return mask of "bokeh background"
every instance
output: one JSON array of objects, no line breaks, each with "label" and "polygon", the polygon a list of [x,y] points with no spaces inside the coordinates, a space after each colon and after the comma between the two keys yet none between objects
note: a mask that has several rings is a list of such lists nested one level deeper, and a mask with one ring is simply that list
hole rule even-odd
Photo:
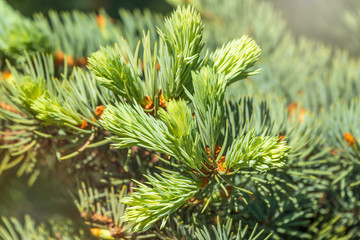
[{"label": "bokeh background", "polygon": [[[360,8],[360,0],[263,0],[271,2],[279,9],[288,23],[289,27],[296,36],[304,36],[321,41],[339,48],[347,49],[349,35],[342,32],[341,29],[344,29],[342,18],[344,11],[353,11]],[[25,15],[30,16],[35,12],[42,12],[46,13],[49,9],[52,9],[60,11],[76,9],[87,12],[92,11],[96,11],[100,8],[104,8],[113,18],[118,18],[118,8],[135,9],[137,8],[142,9],[146,8],[156,12],[167,13],[173,9],[165,0],[65,0],[59,1],[37,0],[7,0],[11,5]],[[359,55],[359,51],[352,51],[353,54]]]}]

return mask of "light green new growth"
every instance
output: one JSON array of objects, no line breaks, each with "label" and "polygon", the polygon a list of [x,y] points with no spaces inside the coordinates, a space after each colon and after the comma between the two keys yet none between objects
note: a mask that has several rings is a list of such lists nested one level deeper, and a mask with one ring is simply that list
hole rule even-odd
[{"label": "light green new growth", "polygon": [[[90,68],[100,83],[125,98],[125,102],[106,107],[99,124],[116,136],[110,138],[114,146],[121,148],[137,146],[166,154],[175,161],[176,166],[193,179],[189,179],[180,174],[172,175],[167,174],[165,178],[148,176],[151,187],[139,183],[140,187],[134,188],[135,192],[126,199],[125,203],[131,206],[124,215],[136,231],[144,231],[161,218],[166,217],[180,207],[201,188],[206,188],[207,182],[215,176],[223,175],[225,171],[235,174],[242,169],[262,171],[284,166],[289,148],[284,141],[278,143],[278,137],[256,136],[253,131],[234,140],[228,138],[228,129],[223,130],[229,120],[225,116],[225,92],[228,85],[258,72],[250,69],[258,59],[261,51],[254,41],[246,36],[233,41],[212,53],[208,60],[200,59],[200,52],[204,45],[202,38],[203,27],[199,14],[191,7],[183,7],[176,10],[165,22],[165,30],[159,30],[160,40],[160,49],[158,54],[155,46],[153,55],[150,50],[149,35],[145,36],[143,41],[144,51],[144,67],[135,75],[138,51],[126,62],[119,50],[103,49],[93,55],[89,60],[92,66]],[[148,102],[145,104],[140,101],[132,101],[132,97],[141,96],[152,93],[146,96]],[[156,53],[159,65],[156,70],[153,59]],[[145,74],[145,79],[141,80],[138,76]],[[146,89],[140,84],[146,81]],[[190,181],[192,187],[186,188]],[[127,50],[127,56],[132,56]],[[137,89],[136,93],[130,90]],[[191,110],[189,103],[193,106]]]},{"label": "light green new growth", "polygon": [[132,229],[135,231],[144,231],[151,227],[158,220],[163,219],[162,225],[166,224],[167,217],[187,202],[191,197],[195,195],[199,188],[199,182],[195,181],[192,178],[186,177],[180,174],[173,174],[163,173],[160,175],[155,173],[155,177],[151,176],[146,176],[149,182],[147,184],[151,186],[137,182],[140,187],[132,188],[136,191],[128,197],[124,198],[122,202],[130,206],[126,210],[124,220],[134,224]]},{"label": "light green new growth", "polygon": [[204,67],[199,71],[193,72],[194,95],[190,97],[193,103],[195,110],[195,117],[197,121],[198,128],[205,144],[210,147],[210,152],[212,153],[220,134],[224,118],[224,109],[223,105],[224,101],[224,96],[226,88],[226,81],[223,74],[216,73],[215,69],[211,67]]},{"label": "light green new growth", "polygon": [[36,117],[41,120],[42,120],[44,125],[53,125],[51,124],[62,126],[66,123],[75,126],[81,126],[83,122],[80,114],[78,114],[76,110],[72,105],[65,101],[59,101],[59,99],[46,97],[45,96],[41,96],[34,101],[31,106],[32,110],[36,113]]},{"label": "light green new growth", "polygon": [[167,126],[170,132],[174,134],[174,136],[180,140],[185,142],[190,140],[191,142],[194,132],[195,128],[195,124],[191,110],[188,105],[187,102],[182,99],[178,101],[173,100],[167,103],[166,110],[160,108],[160,118]]},{"label": "light green new growth", "polygon": [[19,82],[15,84],[16,83],[10,83],[12,88],[17,92],[17,95],[16,95],[12,97],[13,101],[24,107],[29,111],[31,111],[31,106],[36,99],[42,96],[46,93],[46,84],[44,78],[40,77],[34,78],[32,78],[28,76],[21,76],[18,80]]},{"label": "light green new growth", "polygon": [[237,81],[258,73],[260,70],[255,70],[249,71],[248,69],[252,67],[259,58],[261,53],[261,50],[254,40],[244,35],[241,39],[234,40],[227,44],[225,44],[219,49],[210,55],[210,58],[213,62],[214,67],[217,72],[225,74],[226,81],[228,85]]},{"label": "light green new growth", "polygon": [[255,169],[259,171],[266,171],[272,168],[278,168],[283,167],[287,158],[288,153],[290,149],[284,141],[279,141],[279,136],[267,136],[263,135],[259,136],[256,135],[255,131],[251,131],[235,140],[229,150],[228,150],[224,168],[238,170],[246,169],[251,168]]},{"label": "light green new growth", "polygon": [[[130,55],[123,55],[118,47],[112,48],[108,47],[106,48],[102,48],[97,52],[92,54],[89,59],[90,69],[93,73],[100,84],[104,86],[123,97],[131,100],[134,98],[137,102],[141,104],[145,104],[144,87],[144,82],[140,78],[137,71],[137,66],[133,64],[137,57],[136,53],[134,58]],[[125,45],[126,43],[125,41],[121,42]],[[129,59],[134,61],[129,61]]]},{"label": "light green new growth", "polygon": [[0,0],[0,45],[0,52],[13,59],[23,56],[24,51],[32,52],[34,53],[38,51],[41,52],[46,52],[53,48],[52,43],[51,39],[46,33],[45,29],[39,24],[31,20],[24,17],[13,9],[4,1]]},{"label": "light green new growth", "polygon": [[167,103],[166,110],[160,108],[160,118],[166,125],[168,129],[168,138],[173,139],[177,153],[177,155],[172,156],[183,156],[184,159],[181,158],[182,161],[192,169],[200,169],[202,165],[202,158],[200,142],[200,137],[197,131],[196,127],[196,123],[192,115],[191,110],[185,100],[181,100],[175,101],[173,100]]},{"label": "light green new growth", "polygon": [[[165,123],[170,124],[170,130],[174,126],[172,122],[168,121],[163,122],[145,113],[141,107],[137,105],[133,106],[123,103],[116,106],[108,106],[104,113],[100,122],[105,129],[113,133],[115,136],[110,139],[115,142],[113,145],[119,148],[123,148],[135,146],[140,146],[149,149],[167,154],[174,157],[192,169],[199,169],[202,165],[201,158],[197,157],[202,153],[198,152],[195,152],[197,145],[191,145],[198,141],[193,142],[185,141],[176,137],[176,132],[170,132],[168,127]],[[172,112],[169,112],[167,116],[163,113],[163,118],[168,118]]]},{"label": "light green new growth", "polygon": [[195,11],[192,7],[179,7],[170,17],[165,19],[164,30],[158,30],[160,37],[160,55],[159,62],[161,69],[159,75],[160,82],[163,92],[165,100],[168,100],[179,96],[182,97],[187,97],[184,93],[184,87],[190,91],[192,87],[191,80],[191,71],[198,68],[200,61],[200,53],[204,47],[204,43],[202,39],[203,27],[201,20],[200,14]]}]

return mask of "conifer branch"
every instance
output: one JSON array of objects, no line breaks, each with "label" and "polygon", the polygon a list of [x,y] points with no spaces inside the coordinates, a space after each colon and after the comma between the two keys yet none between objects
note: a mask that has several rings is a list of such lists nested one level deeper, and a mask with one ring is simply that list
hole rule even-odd
[{"label": "conifer branch", "polygon": [[161,175],[155,174],[155,176],[146,176],[149,182],[144,184],[137,182],[139,186],[134,188],[135,192],[129,196],[125,198],[122,202],[130,206],[126,210],[124,220],[133,224],[132,230],[137,231],[143,231],[148,229],[158,220],[163,219],[162,225],[166,224],[167,217],[186,203],[191,197],[195,195],[199,187],[199,183],[193,179],[180,174],[174,174],[162,173]]},{"label": "conifer branch", "polygon": [[226,85],[229,85],[237,81],[245,78],[252,75],[259,73],[259,70],[249,70],[255,63],[259,59],[261,52],[260,48],[256,45],[255,41],[250,38],[244,35],[241,39],[234,40],[227,44],[216,50],[210,55],[210,59],[214,67],[218,73],[224,73],[226,81]]},{"label": "conifer branch", "polygon": [[161,40],[160,43],[160,55],[159,62],[161,67],[160,69],[159,78],[162,88],[165,100],[167,100],[179,97],[185,98],[184,87],[190,91],[192,90],[192,80],[191,71],[197,69],[200,64],[200,53],[204,47],[204,43],[202,39],[203,27],[200,15],[195,11],[193,7],[189,6],[184,8],[179,7],[170,17],[165,19],[164,30],[158,29],[158,32]]},{"label": "conifer branch", "polygon": [[251,131],[242,136],[234,141],[227,153],[227,157],[225,162],[226,168],[231,169],[253,168],[260,171],[266,171],[272,168],[278,168],[283,167],[287,158],[288,153],[290,149],[284,141],[279,142],[277,136],[273,137],[265,136],[256,136],[255,132]]}]

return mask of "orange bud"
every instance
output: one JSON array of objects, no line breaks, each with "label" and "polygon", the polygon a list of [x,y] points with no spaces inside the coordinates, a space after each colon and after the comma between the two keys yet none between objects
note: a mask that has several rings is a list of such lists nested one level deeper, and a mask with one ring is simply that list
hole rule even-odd
[{"label": "orange bud", "polygon": [[220,153],[221,148],[217,143],[214,150],[214,158],[216,159],[217,158],[219,153]]},{"label": "orange bud", "polygon": [[284,139],[285,135],[283,134],[279,134],[279,137],[278,142],[280,142]]},{"label": "orange bud", "polygon": [[99,228],[91,228],[90,231],[92,235],[96,237],[100,237],[101,231],[101,229]]},{"label": "orange bud", "polygon": [[103,113],[105,109],[105,106],[101,105],[99,106],[97,106],[95,110],[95,114],[99,119]]},{"label": "orange bud", "polygon": [[192,203],[194,205],[200,202],[193,197],[191,197],[188,201],[188,203]]},{"label": "orange bud", "polygon": [[88,122],[86,120],[82,119],[82,125],[79,127],[82,129],[86,128],[88,126]]},{"label": "orange bud", "polygon": [[75,61],[73,57],[71,56],[67,56],[66,61],[67,59],[67,64],[70,68],[71,67],[75,66]]},{"label": "orange bud", "polygon": [[210,150],[208,146],[206,146],[206,151],[207,155],[210,155]]},{"label": "orange bud", "polygon": [[[298,109],[298,103],[296,102],[289,104],[287,108],[288,108],[289,116],[290,120],[294,120],[292,119],[296,116]],[[306,111],[304,107],[302,107],[298,116],[298,122],[301,123],[305,117],[306,113]]]},{"label": "orange bud", "polygon": [[298,122],[301,123],[305,117],[306,113],[306,112],[305,108],[302,107],[299,114],[298,118]]},{"label": "orange bud", "polygon": [[160,107],[165,108],[166,108],[166,101],[163,99],[162,90],[159,90],[159,103]]},{"label": "orange bud", "polygon": [[96,20],[98,25],[100,29],[104,29],[106,25],[106,19],[103,15],[99,14],[96,16]]},{"label": "orange bud", "polygon": [[144,106],[144,109],[149,109],[153,108],[153,102],[149,96],[146,96],[146,99],[148,103]]},{"label": "orange bud", "polygon": [[64,53],[60,50],[59,50],[55,52],[55,56],[56,64],[62,64],[64,60]]},{"label": "orange bud", "polygon": [[350,146],[351,146],[355,145],[356,141],[354,137],[351,133],[347,132],[346,132],[343,137],[344,137],[344,138],[348,144]]},{"label": "orange bud", "polygon": [[2,77],[0,74],[0,81],[1,79],[2,81],[4,76],[5,79],[4,80],[10,80],[8,79],[13,75],[8,71],[3,71],[2,73],[3,77]]},{"label": "orange bud", "polygon": [[225,162],[225,156],[221,156],[218,162],[217,161],[217,166],[218,170],[222,171],[220,172],[224,172],[226,171],[226,167],[223,166]]}]

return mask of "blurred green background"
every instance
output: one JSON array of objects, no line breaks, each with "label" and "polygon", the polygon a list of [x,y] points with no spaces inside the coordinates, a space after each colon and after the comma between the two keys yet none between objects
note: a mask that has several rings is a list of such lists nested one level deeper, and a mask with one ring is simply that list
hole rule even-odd
[{"label": "blurred green background", "polygon": [[58,11],[67,10],[77,9],[85,12],[98,10],[99,8],[103,8],[113,17],[118,17],[117,13],[119,8],[125,8],[129,9],[140,8],[140,9],[147,8],[159,12],[166,12],[171,10],[171,6],[167,4],[165,0],[67,0],[59,1],[37,0],[7,0],[12,6],[20,11],[23,15],[31,16],[33,12],[47,12],[50,8]]},{"label": "blurred green background", "polygon": [[[360,8],[360,0],[264,0],[272,2],[281,11],[283,16],[287,21],[290,28],[296,36],[304,36],[322,41],[323,42],[341,48],[346,48],[346,38],[349,36],[338,30],[343,28],[341,19],[343,16],[344,11],[352,11]],[[11,5],[25,15],[30,16],[35,12],[47,12],[50,8],[58,11],[76,9],[83,11],[95,11],[100,8],[104,8],[112,17],[117,18],[119,8],[133,9],[138,8],[142,9],[147,8],[157,12],[167,13],[173,8],[164,0],[67,0],[59,1],[37,0],[7,0]]]}]

